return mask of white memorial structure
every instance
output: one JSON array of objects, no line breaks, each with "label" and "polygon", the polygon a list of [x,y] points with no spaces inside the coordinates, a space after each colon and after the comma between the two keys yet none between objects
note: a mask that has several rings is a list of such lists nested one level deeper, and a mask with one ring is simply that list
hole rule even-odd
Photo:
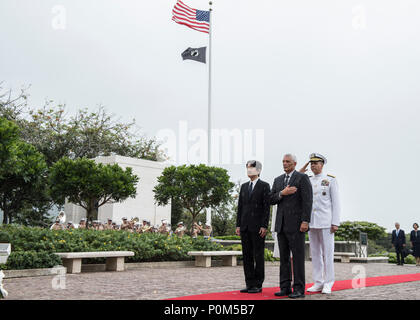
[{"label": "white memorial structure", "polygon": [[[119,225],[122,221],[122,217],[132,218],[137,217],[141,220],[146,219],[150,221],[152,225],[160,225],[163,218],[171,222],[171,208],[170,204],[166,206],[159,206],[155,205],[153,189],[157,183],[157,179],[161,174],[164,168],[171,164],[160,162],[126,157],[116,156],[96,157],[94,162],[106,164],[117,164],[124,169],[128,167],[132,168],[133,173],[139,177],[139,181],[137,185],[137,194],[135,198],[129,198],[120,203],[109,203],[100,207],[98,211],[98,220],[105,223],[109,217]],[[86,210],[79,206],[71,203],[66,202],[64,209],[66,216],[66,222],[71,221],[77,225],[82,217],[86,217]]]}]

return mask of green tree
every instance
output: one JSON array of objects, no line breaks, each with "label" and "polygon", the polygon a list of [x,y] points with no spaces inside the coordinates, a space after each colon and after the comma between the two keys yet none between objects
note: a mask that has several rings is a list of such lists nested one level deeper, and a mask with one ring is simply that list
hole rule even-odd
[{"label": "green tree", "polygon": [[3,212],[3,224],[11,223],[20,210],[36,199],[46,188],[45,180],[47,167],[43,155],[37,151],[34,147],[24,142],[19,139],[19,129],[16,124],[3,118],[0,118],[0,208]]},{"label": "green tree", "polygon": [[92,220],[97,219],[97,212],[98,208],[107,203],[112,203],[121,202],[130,197],[133,198],[136,196],[136,186],[139,180],[137,176],[132,173],[132,168],[129,167],[124,170],[117,164],[111,165],[98,164],[94,161],[85,158],[75,159],[62,158],[53,165],[50,170],[49,181],[51,197],[59,204],[64,204],[66,197],[69,202],[77,204],[84,208],[87,212],[87,219]]},{"label": "green tree", "polygon": [[199,165],[192,165],[172,166],[165,168],[158,180],[158,184],[154,187],[155,200],[158,205],[167,205],[171,199],[176,198],[179,200],[180,204],[192,217],[192,223],[197,221],[197,216],[201,213],[205,211],[205,208],[214,208],[229,201],[229,194],[234,185],[229,179],[226,169],[209,166],[202,164]]},{"label": "green tree", "polygon": [[102,106],[96,112],[90,112],[86,109],[81,109],[73,116],[67,116],[63,104],[56,107],[45,106],[41,109],[29,111],[31,121],[21,121],[23,139],[34,146],[45,155],[49,167],[64,156],[71,159],[84,158],[94,158],[100,156],[118,155],[156,161],[166,159],[164,153],[158,149],[160,144],[153,138],[149,139],[137,132],[134,120],[128,123],[122,122],[113,115],[108,114]]},{"label": "green tree", "polygon": [[108,113],[102,105],[95,112],[89,112],[87,108],[78,110],[74,115],[69,115],[65,105],[54,105],[52,100],[46,102],[45,106],[37,109],[28,107],[28,88],[21,89],[19,93],[15,93],[10,90],[4,90],[0,81],[0,116],[13,121],[19,126],[22,140],[35,146],[37,150],[44,154],[46,162],[50,166],[64,156],[72,159],[85,157],[90,158],[101,156],[117,155],[156,161],[168,159],[163,151],[159,150],[160,143],[154,138],[149,138],[142,134],[134,120],[127,122],[122,121],[114,115]]},{"label": "green tree", "polygon": [[240,188],[240,182],[237,182],[235,185],[234,191],[230,192],[228,201],[225,203],[223,203],[212,210],[212,224],[214,235],[217,236],[234,235],[236,227],[237,207],[238,199]]},{"label": "green tree", "polygon": [[2,86],[2,82],[0,82],[0,116],[8,120],[14,121],[18,120],[23,113],[27,110],[27,102],[28,96],[26,92],[28,88],[22,88],[18,94],[14,94],[11,90],[4,90]]},{"label": "green tree", "polygon": [[359,239],[360,232],[367,233],[368,239],[375,240],[379,239],[386,236],[386,229],[380,226],[375,223],[364,221],[345,221],[340,223],[340,226],[335,235],[343,238],[347,241],[358,241]]}]

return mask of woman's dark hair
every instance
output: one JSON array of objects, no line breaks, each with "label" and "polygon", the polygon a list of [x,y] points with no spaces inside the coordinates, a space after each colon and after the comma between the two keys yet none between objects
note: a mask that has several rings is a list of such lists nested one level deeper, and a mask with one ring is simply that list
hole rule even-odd
[{"label": "woman's dark hair", "polygon": [[414,223],[413,225],[413,229],[415,224],[416,225],[418,229],[419,227],[418,223]]}]

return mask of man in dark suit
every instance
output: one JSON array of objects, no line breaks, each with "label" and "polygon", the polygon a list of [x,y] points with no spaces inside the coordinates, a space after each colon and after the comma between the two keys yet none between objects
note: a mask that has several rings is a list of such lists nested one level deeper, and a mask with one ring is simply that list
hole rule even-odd
[{"label": "man in dark suit", "polygon": [[[291,298],[305,298],[305,262],[304,258],[305,244],[305,232],[308,232],[311,214],[313,197],[312,186],[308,176],[295,170],[297,161],[295,156],[290,154],[286,154],[283,159],[283,166],[285,174],[275,178],[270,195],[270,203],[277,206],[276,221],[275,228],[279,245],[280,257],[280,292],[275,293],[276,296],[283,296],[287,295]],[[294,282],[293,280],[293,293],[291,286],[292,275],[290,253],[292,253]]]},{"label": "man in dark suit", "polygon": [[404,248],[406,243],[406,239],[405,235],[404,230],[400,229],[400,225],[398,222],[394,224],[396,229],[392,231],[392,243],[395,248],[397,260],[397,265],[403,265],[404,263]]},{"label": "man in dark suit", "polygon": [[264,259],[265,237],[267,232],[270,209],[269,198],[270,187],[268,183],[261,180],[259,177],[262,167],[260,161],[251,160],[246,163],[247,174],[251,181],[242,184],[239,195],[236,227],[236,234],[240,235],[242,244],[243,262],[246,286],[245,289],[239,290],[243,293],[257,293],[262,291],[262,286],[264,279]]}]

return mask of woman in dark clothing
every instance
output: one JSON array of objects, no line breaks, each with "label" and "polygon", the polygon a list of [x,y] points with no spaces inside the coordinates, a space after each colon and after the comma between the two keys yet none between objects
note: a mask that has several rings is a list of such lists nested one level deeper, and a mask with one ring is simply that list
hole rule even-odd
[{"label": "woman in dark clothing", "polygon": [[412,244],[413,251],[412,255],[416,258],[416,266],[420,266],[420,230],[418,230],[419,226],[417,223],[414,223],[413,226],[414,231],[411,231],[410,238],[410,240]]}]

